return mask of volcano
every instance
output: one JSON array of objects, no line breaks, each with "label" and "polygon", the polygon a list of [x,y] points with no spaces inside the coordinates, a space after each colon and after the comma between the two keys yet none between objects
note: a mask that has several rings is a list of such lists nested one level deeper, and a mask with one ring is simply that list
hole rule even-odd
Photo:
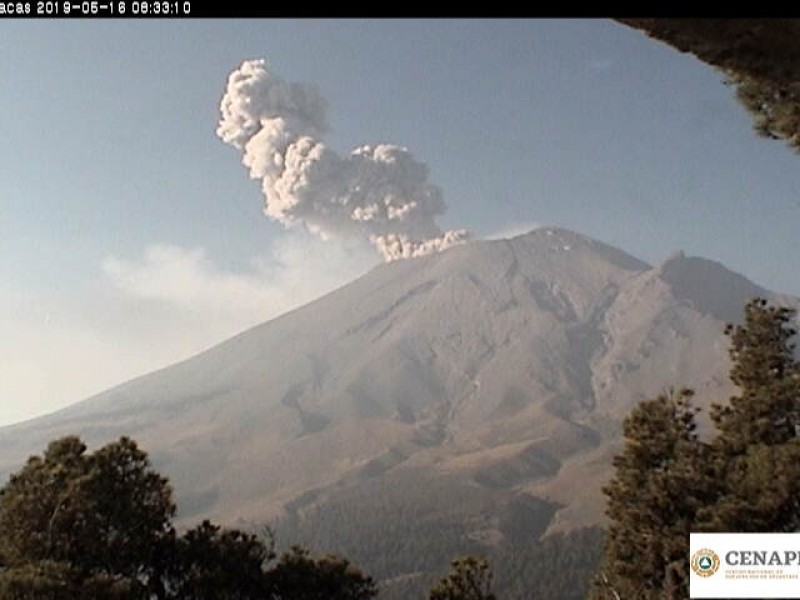
[{"label": "volcano", "polygon": [[635,404],[672,386],[694,388],[701,406],[730,396],[725,323],[739,320],[744,302],[757,295],[797,307],[797,299],[770,293],[715,262],[678,253],[654,267],[613,247],[569,231],[545,227],[509,240],[473,241],[437,254],[381,265],[353,282],[309,304],[242,333],[197,356],[126,383],[53,414],[0,430],[0,470],[4,477],[57,436],[79,434],[91,447],[125,435],[135,438],[174,485],[181,523],[206,518],[241,527],[272,523],[280,537],[345,554],[397,589],[430,576],[428,569],[442,570],[453,555],[469,552],[491,555],[544,540],[548,535],[602,523],[604,503],[600,488],[611,474],[611,458],[620,447],[620,422]]}]

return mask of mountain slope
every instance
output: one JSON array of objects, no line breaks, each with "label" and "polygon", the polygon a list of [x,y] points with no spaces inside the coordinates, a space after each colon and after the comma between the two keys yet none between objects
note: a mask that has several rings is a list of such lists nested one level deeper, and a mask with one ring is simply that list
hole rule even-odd
[{"label": "mountain slope", "polygon": [[[0,468],[5,474],[57,436],[77,432],[93,445],[126,433],[136,438],[175,485],[181,517],[188,521],[207,516],[224,522],[257,523],[277,519],[285,535],[347,553],[368,566],[379,555],[378,576],[417,581],[427,567],[440,568],[457,550],[498,551],[534,541],[545,532],[599,522],[603,511],[599,488],[610,473],[610,458],[617,447],[620,421],[635,403],[674,384],[696,387],[701,402],[727,397],[727,347],[722,334],[724,321],[735,319],[747,297],[770,294],[714,262],[677,255],[653,268],[619,250],[566,230],[542,229],[514,239],[466,244],[437,255],[386,264],[323,298],[244,333],[196,357],[125,384],[52,415],[0,430]],[[439,541],[428,546],[424,563],[398,538],[421,539],[427,531]]]}]

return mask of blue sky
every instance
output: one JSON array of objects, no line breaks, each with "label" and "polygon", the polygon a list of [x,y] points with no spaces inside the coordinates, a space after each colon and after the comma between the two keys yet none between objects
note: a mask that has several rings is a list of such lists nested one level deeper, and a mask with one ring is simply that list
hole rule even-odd
[{"label": "blue sky", "polygon": [[328,145],[343,154],[364,143],[390,142],[408,147],[429,169],[429,179],[443,190],[449,209],[438,221],[442,228],[467,228],[480,238],[542,224],[567,227],[619,247],[653,264],[677,250],[717,260],[768,288],[800,295],[800,276],[793,261],[800,211],[800,159],[782,144],[759,139],[720,74],[696,60],[608,20],[362,20],[14,21],[4,22],[0,45],[0,109],[5,116],[0,156],[0,425],[40,414],[189,355],[353,278],[378,261],[364,248],[321,242],[301,233],[290,233],[263,215],[259,182],[249,178],[239,153],[214,135],[227,76],[246,59],[267,58],[271,69],[286,80],[314,83],[328,102]]}]

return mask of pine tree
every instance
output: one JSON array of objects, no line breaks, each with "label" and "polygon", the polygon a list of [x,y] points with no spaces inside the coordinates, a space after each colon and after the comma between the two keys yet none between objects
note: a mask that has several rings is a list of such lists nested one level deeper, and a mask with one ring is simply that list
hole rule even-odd
[{"label": "pine tree", "polygon": [[639,405],[624,422],[625,448],[615,459],[616,477],[603,489],[609,500],[607,512],[610,522],[604,559],[593,594],[597,599],[675,599],[688,597],[688,533],[695,531],[796,531],[800,526],[800,372],[792,341],[797,332],[793,324],[795,310],[770,306],[764,299],[755,299],[745,306],[745,323],[725,329],[731,343],[731,380],[740,390],[726,406],[714,405],[711,416],[719,432],[708,444],[697,439],[694,408],[690,407],[691,391],[685,390],[676,395],[666,395]]},{"label": "pine tree", "polygon": [[74,527],[78,502],[76,498],[78,483],[87,476],[88,466],[85,455],[86,446],[77,437],[66,437],[50,443],[43,457],[33,455],[21,471],[12,475],[0,494],[0,554],[4,563],[10,566],[33,560],[62,561],[69,559],[72,542],[69,533]]},{"label": "pine tree", "polygon": [[470,556],[466,556],[453,560],[450,573],[439,581],[430,591],[429,600],[496,600],[496,596],[491,592],[492,574],[488,561],[484,559]]},{"label": "pine tree", "polygon": [[267,545],[257,536],[234,529],[224,529],[206,520],[199,525],[189,530],[176,540],[171,553],[172,560],[167,572],[170,599],[219,600],[233,599],[242,600],[267,598],[268,583],[265,568],[275,556],[271,545]]},{"label": "pine tree", "polygon": [[367,600],[377,595],[376,583],[348,560],[331,555],[313,559],[307,550],[295,546],[276,562],[272,544],[253,534],[234,529],[223,529],[207,521],[178,536],[171,522],[176,510],[168,480],[150,468],[149,457],[126,436],[90,454],[80,438],[69,436],[51,442],[43,456],[35,456],[0,489],[0,598],[27,600],[233,600]]},{"label": "pine tree", "polygon": [[626,443],[623,452],[614,459],[616,477],[603,489],[609,500],[607,512],[611,522],[608,530],[605,555],[594,597],[599,598],[664,598],[664,589],[669,590],[667,598],[687,598],[687,538],[696,513],[708,493],[709,483],[701,467],[709,448],[697,439],[695,418],[697,411],[691,404],[692,392],[687,390],[665,394],[637,406],[623,423],[623,430]]},{"label": "pine tree", "polygon": [[741,390],[738,395],[731,397],[728,406],[714,405],[711,416],[719,431],[717,446],[723,448],[727,455],[743,454],[748,447],[759,444],[770,445],[784,444],[797,437],[800,420],[800,367],[795,359],[793,339],[797,331],[792,325],[795,312],[789,308],[769,306],[765,299],[755,299],[745,306],[745,324],[738,326],[728,325],[726,332],[731,342],[730,354],[733,365],[730,374],[731,381]]},{"label": "pine tree", "polygon": [[714,405],[711,416],[719,432],[712,445],[715,477],[722,487],[718,500],[701,511],[698,527],[710,531],[796,531],[800,526],[800,440],[798,434],[800,423],[800,366],[795,357],[793,339],[798,332],[792,324],[796,312],[788,308],[769,306],[764,299],[756,299],[747,304],[745,311],[745,324],[738,326],[729,326],[726,331],[731,341],[730,353],[733,365],[730,376],[740,391],[724,406]]},{"label": "pine tree", "polygon": [[0,556],[7,567],[0,578],[0,589],[18,590],[1,597],[17,597],[24,586],[40,590],[42,598],[48,595],[42,590],[57,590],[65,598],[82,590],[79,597],[112,598],[122,594],[127,598],[145,597],[147,582],[158,578],[152,558],[164,538],[171,535],[171,519],[175,510],[167,481],[150,469],[147,457],[131,439],[123,438],[88,455],[85,444],[77,437],[69,436],[51,442],[42,457],[31,457],[23,469],[13,475],[0,492]]},{"label": "pine tree", "polygon": [[273,600],[368,600],[377,596],[378,590],[375,581],[345,559],[332,555],[314,559],[307,550],[294,545],[289,551],[284,553],[278,562],[267,574],[268,584],[271,594],[267,597]]}]

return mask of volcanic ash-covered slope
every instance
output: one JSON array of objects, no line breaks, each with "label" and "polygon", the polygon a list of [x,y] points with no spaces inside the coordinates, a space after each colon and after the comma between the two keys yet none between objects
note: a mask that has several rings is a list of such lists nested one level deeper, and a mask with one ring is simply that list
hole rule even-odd
[{"label": "volcanic ash-covered slope", "polygon": [[[319,300],[241,334],[189,360],[138,379],[49,416],[0,430],[0,468],[6,473],[59,434],[78,433],[94,445],[124,434],[134,436],[174,483],[182,517],[190,521],[205,515],[226,522],[282,519],[294,534],[359,549],[355,513],[389,522],[393,515],[409,514],[455,544],[500,547],[522,531],[533,538],[546,529],[597,522],[602,513],[599,487],[610,472],[610,458],[618,441],[620,420],[636,402],[676,384],[696,387],[702,401],[726,397],[727,347],[722,332],[725,321],[737,318],[747,297],[768,293],[714,262],[676,255],[654,269],[619,250],[566,230],[540,229],[514,239],[469,243],[436,255],[386,264]],[[405,563],[386,568],[395,576],[411,568]]]},{"label": "volcanic ash-covered slope", "polygon": [[547,230],[508,241],[473,243],[436,256],[385,265],[318,301],[247,332],[192,359],[121,386],[61,412],[2,431],[2,461],[6,470],[57,435],[76,431],[96,443],[125,432],[135,436],[168,470],[182,499],[205,496],[203,511],[223,507],[226,515],[255,514],[291,498],[295,493],[331,481],[400,443],[480,449],[487,444],[517,442],[562,426],[562,417],[593,404],[587,377],[585,343],[575,344],[576,328],[596,321],[624,283],[647,266],[618,251],[565,231]]}]

